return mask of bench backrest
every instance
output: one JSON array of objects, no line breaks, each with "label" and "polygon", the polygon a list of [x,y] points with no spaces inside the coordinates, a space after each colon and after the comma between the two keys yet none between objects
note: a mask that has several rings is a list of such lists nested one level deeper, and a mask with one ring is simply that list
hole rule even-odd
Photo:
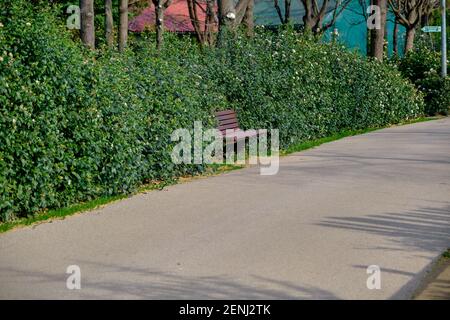
[{"label": "bench backrest", "polygon": [[218,129],[223,133],[225,133],[225,130],[230,129],[235,129],[233,130],[239,129],[239,125],[236,113],[234,110],[223,110],[225,111],[220,111],[215,113],[215,115],[219,125]]}]

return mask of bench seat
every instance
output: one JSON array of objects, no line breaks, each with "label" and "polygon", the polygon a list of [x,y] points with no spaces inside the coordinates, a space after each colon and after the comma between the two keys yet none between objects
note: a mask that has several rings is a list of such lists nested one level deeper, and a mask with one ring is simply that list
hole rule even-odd
[{"label": "bench seat", "polygon": [[222,134],[224,138],[232,139],[230,138],[234,137],[235,142],[239,140],[245,139],[247,137],[254,137],[258,136],[258,132],[255,130],[249,130],[245,131],[239,128],[239,124],[235,110],[225,110],[223,111],[219,111],[215,113],[216,118],[219,124],[218,129]]}]

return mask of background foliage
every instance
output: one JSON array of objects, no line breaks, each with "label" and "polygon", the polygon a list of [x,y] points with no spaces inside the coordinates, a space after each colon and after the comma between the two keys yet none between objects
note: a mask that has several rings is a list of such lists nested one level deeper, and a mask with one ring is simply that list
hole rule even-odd
[{"label": "background foliage", "polygon": [[426,42],[422,41],[418,41],[415,48],[411,51],[402,59],[397,61],[398,67],[402,74],[416,85],[418,89],[424,93],[425,97],[425,110],[426,114],[431,115],[439,114],[448,115],[450,108],[450,80],[448,77],[444,79],[440,76],[441,70],[441,54],[428,47]]},{"label": "background foliage", "polygon": [[157,56],[146,34],[134,41],[130,39],[130,50],[121,55],[104,49],[90,53],[72,39],[71,34],[56,16],[54,7],[45,6],[37,10],[24,0],[0,2],[1,23],[0,32],[0,221],[6,221],[50,208],[56,208],[106,195],[129,193],[145,181],[164,180],[203,171],[202,166],[172,164],[170,134],[177,128],[191,128],[194,120],[201,120],[206,128],[215,126],[213,111],[232,108],[237,110],[243,128],[280,128],[281,146],[285,148],[294,143],[324,136],[344,130],[386,125],[419,116],[423,113],[422,95],[391,66],[369,61],[334,44],[321,44],[303,37],[290,29],[277,34],[259,29],[253,39],[229,34],[222,47],[200,50],[192,40],[167,35],[163,51]]}]

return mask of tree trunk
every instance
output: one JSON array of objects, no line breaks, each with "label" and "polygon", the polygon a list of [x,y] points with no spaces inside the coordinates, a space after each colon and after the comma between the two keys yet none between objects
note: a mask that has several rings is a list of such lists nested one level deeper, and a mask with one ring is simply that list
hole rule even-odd
[{"label": "tree trunk", "polygon": [[285,0],[285,12],[284,23],[286,24],[290,23],[291,15],[291,0]]},{"label": "tree trunk", "polygon": [[105,30],[106,34],[105,35],[107,44],[109,48],[112,48],[114,44],[113,25],[112,3],[112,0],[105,0]]},{"label": "tree trunk", "polygon": [[384,26],[384,38],[383,49],[384,53],[383,53],[385,57],[389,57],[389,46],[388,29],[387,17],[388,13],[388,6],[386,3],[386,20]]},{"label": "tree trunk", "polygon": [[[201,30],[200,22],[198,17],[198,13],[195,0],[187,0],[188,10],[189,12],[189,16],[191,20],[191,23],[194,29],[196,36],[198,40],[201,45],[204,45],[206,41],[206,39],[205,41],[208,24],[208,17],[205,18],[205,30]],[[207,11],[209,10],[208,6],[206,10],[206,15],[208,15]]]},{"label": "tree trunk", "polygon": [[249,0],[245,13],[243,20],[243,24],[244,24],[247,30],[247,34],[249,37],[253,36],[254,32],[254,19],[253,15],[254,9],[254,0]]},{"label": "tree trunk", "polygon": [[155,9],[156,29],[156,43],[157,49],[159,52],[162,46],[163,37],[164,17],[164,12],[163,7],[161,3],[161,0],[157,0],[155,5]]},{"label": "tree trunk", "polygon": [[410,28],[406,30],[405,48],[404,52],[405,54],[407,53],[411,50],[413,49],[415,36],[416,31],[415,28]]},{"label": "tree trunk", "polygon": [[225,32],[231,28],[236,18],[236,13],[234,5],[234,2],[231,0],[218,0],[218,5],[219,27],[219,46],[223,39],[224,33]]},{"label": "tree trunk", "polygon": [[[157,50],[159,51],[162,47],[163,40],[164,24],[164,14],[165,10],[169,7],[172,1],[173,0],[152,0],[153,3],[155,7],[155,14],[156,36],[156,40]],[[195,7],[195,2],[192,2],[194,8],[192,9],[196,10]],[[190,10],[189,7],[189,1],[188,4],[188,8],[191,12],[192,7]],[[198,15],[193,15],[196,16]]]},{"label": "tree trunk", "polygon": [[274,6],[281,23],[282,24],[287,24],[290,22],[291,6],[291,0],[284,0],[284,17],[279,4],[278,0],[274,0]]},{"label": "tree trunk", "polygon": [[311,33],[314,25],[313,12],[312,2],[310,1],[302,1],[304,7],[305,13],[303,17],[304,29],[305,33]]},{"label": "tree trunk", "polygon": [[330,1],[328,0],[323,0],[319,7],[316,0],[301,0],[303,7],[305,12],[303,17],[304,27],[305,33],[311,33],[311,32],[315,35],[321,34],[323,31],[323,22],[328,9],[329,9],[329,5]]},{"label": "tree trunk", "polygon": [[213,45],[214,41],[214,34],[215,34],[213,25],[214,26],[216,23],[216,19],[215,10],[214,5],[215,7],[215,0],[207,0],[206,20],[205,29],[205,42],[209,45]]},{"label": "tree trunk", "polygon": [[81,26],[81,38],[83,43],[87,48],[91,49],[95,49],[95,36],[94,13],[94,0],[80,0]]},{"label": "tree trunk", "polygon": [[313,32],[314,22],[309,16],[305,15],[303,18],[304,28],[304,32],[307,34],[309,34]]},{"label": "tree trunk", "polygon": [[213,45],[213,35],[214,25],[216,24],[215,17],[215,10],[214,6],[215,0],[206,0],[205,17],[204,23],[205,23],[203,31],[201,28],[200,22],[198,14],[198,4],[196,0],[187,0],[189,15],[193,27],[198,40],[201,45]]},{"label": "tree trunk", "polygon": [[395,19],[393,34],[393,49],[394,55],[398,56],[398,34],[399,24],[397,19]]},{"label": "tree trunk", "polygon": [[285,20],[282,14],[281,9],[279,5],[278,0],[274,0],[274,6],[280,20],[281,24],[285,24]]},{"label": "tree trunk", "polygon": [[386,21],[387,11],[387,4],[386,0],[373,0],[373,4],[380,7],[380,16],[381,14],[380,29],[371,29],[371,56],[380,61],[383,61],[384,50],[385,32]]},{"label": "tree trunk", "polygon": [[[372,56],[371,49],[371,30],[366,22],[367,29],[366,27],[366,51],[367,57],[371,57]],[[365,2],[367,0],[361,0],[363,4],[360,5],[363,6],[363,7],[364,15],[366,11]],[[373,1],[375,0],[370,0],[369,3],[369,5],[373,5]],[[367,20],[369,18],[365,16],[365,20]]]},{"label": "tree trunk", "polygon": [[[218,45],[220,46],[223,42],[223,37],[227,29],[228,30],[233,30],[237,27],[243,22],[246,15],[253,16],[253,8],[254,4],[253,0],[239,0],[236,6],[233,0],[218,0],[219,27],[219,32]],[[251,21],[249,25],[253,25],[253,21]]]},{"label": "tree trunk", "polygon": [[128,0],[120,0],[119,13],[119,52],[123,52],[126,47],[127,43],[128,33]]}]

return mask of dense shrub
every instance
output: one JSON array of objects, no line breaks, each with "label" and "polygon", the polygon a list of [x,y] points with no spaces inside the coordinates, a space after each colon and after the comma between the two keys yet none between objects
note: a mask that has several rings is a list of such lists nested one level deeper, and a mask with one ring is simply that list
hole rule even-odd
[{"label": "dense shrub", "polygon": [[406,78],[410,79],[425,96],[425,112],[429,115],[441,114],[448,115],[450,108],[450,80],[448,77],[445,79],[441,78],[439,74],[441,69],[441,57],[439,53],[432,50],[423,45],[418,45],[415,49],[411,51],[402,59],[398,61],[398,68]]},{"label": "dense shrub", "polygon": [[0,31],[0,102],[0,216],[3,221],[46,208],[59,207],[100,196],[129,192],[146,180],[166,179],[203,170],[200,166],[174,166],[170,160],[170,133],[177,128],[192,126],[192,119],[201,120],[207,125],[212,120],[203,91],[209,89],[193,86],[188,76],[178,65],[146,55],[137,56],[130,53],[123,55],[106,52],[96,58],[71,41],[67,31],[59,27],[50,11],[41,11],[34,17],[30,7],[19,1],[1,6],[3,26]]},{"label": "dense shrub", "polygon": [[192,72],[199,74],[204,81],[211,81],[213,85],[226,99],[228,107],[238,110],[242,125],[247,128],[279,128],[282,147],[304,140],[325,136],[346,129],[357,129],[384,125],[415,117],[423,113],[423,104],[420,96],[409,82],[403,79],[398,71],[389,66],[372,61],[368,61],[356,53],[352,53],[338,45],[317,43],[304,38],[295,32],[287,30],[279,34],[259,30],[251,41],[241,37],[229,41],[219,50],[214,49],[206,50],[201,63],[197,63]]},{"label": "dense shrub", "polygon": [[38,14],[25,0],[1,2],[0,57],[0,220],[4,221],[36,212],[43,209],[60,207],[104,195],[128,193],[146,180],[161,180],[201,172],[204,168],[199,165],[174,165],[170,158],[171,149],[170,134],[177,128],[191,128],[194,120],[202,121],[205,126],[214,126],[213,111],[229,108],[237,109],[243,128],[279,128],[282,146],[344,130],[386,125],[415,117],[422,113],[422,100],[411,85],[389,66],[366,60],[335,45],[320,44],[304,39],[294,32],[286,31],[277,36],[260,30],[252,41],[240,36],[225,42],[223,47],[201,49],[189,39],[178,39],[167,34],[164,51],[159,55],[154,54],[153,44],[143,36],[144,41],[131,43],[133,49],[121,55],[107,51],[88,52],[71,40],[70,34],[54,17],[53,8],[39,9]]}]

